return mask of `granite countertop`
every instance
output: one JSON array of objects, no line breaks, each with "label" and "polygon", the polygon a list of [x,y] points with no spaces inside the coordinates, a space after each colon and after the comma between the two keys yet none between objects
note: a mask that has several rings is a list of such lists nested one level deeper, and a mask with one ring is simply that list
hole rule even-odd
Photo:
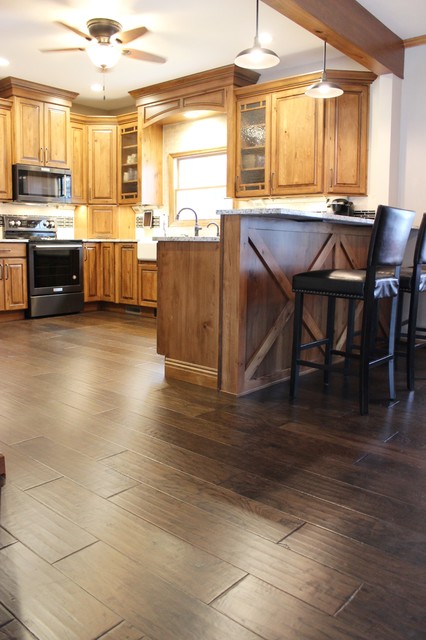
[{"label": "granite countertop", "polygon": [[152,239],[155,241],[168,241],[195,242],[219,242],[221,237],[213,236],[159,236]]},{"label": "granite countertop", "polygon": [[305,212],[300,210],[296,210],[281,208],[272,208],[268,209],[242,209],[222,210],[216,211],[219,215],[256,215],[274,217],[286,217],[293,220],[312,221],[318,221],[331,222],[341,224],[372,226],[374,221],[373,219],[364,217],[339,215],[326,212]]},{"label": "granite countertop", "polygon": [[26,239],[0,239],[0,243],[28,243],[28,240]]}]

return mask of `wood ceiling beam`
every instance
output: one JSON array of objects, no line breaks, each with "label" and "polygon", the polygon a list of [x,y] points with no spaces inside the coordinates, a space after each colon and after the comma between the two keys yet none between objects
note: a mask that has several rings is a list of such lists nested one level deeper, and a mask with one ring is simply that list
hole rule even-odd
[{"label": "wood ceiling beam", "polygon": [[404,42],[381,22],[355,0],[263,0],[263,2],[308,31],[327,41],[335,48],[378,75],[392,73],[403,79],[404,67]]}]

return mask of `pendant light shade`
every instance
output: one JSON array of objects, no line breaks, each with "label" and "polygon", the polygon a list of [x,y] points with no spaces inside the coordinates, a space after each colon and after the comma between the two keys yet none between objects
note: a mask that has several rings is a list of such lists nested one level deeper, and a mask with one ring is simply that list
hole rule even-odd
[{"label": "pendant light shade", "polygon": [[324,39],[324,46],[323,69],[322,74],[321,81],[316,83],[312,85],[305,91],[305,95],[314,98],[322,98],[324,99],[338,97],[344,93],[342,89],[336,84],[327,80],[326,65],[326,42]]},{"label": "pendant light shade", "polygon": [[235,60],[235,64],[243,68],[257,70],[270,68],[277,65],[280,61],[280,59],[276,53],[271,50],[262,47],[259,41],[258,32],[259,6],[259,0],[256,0],[256,29],[253,47],[241,51],[237,56]]}]

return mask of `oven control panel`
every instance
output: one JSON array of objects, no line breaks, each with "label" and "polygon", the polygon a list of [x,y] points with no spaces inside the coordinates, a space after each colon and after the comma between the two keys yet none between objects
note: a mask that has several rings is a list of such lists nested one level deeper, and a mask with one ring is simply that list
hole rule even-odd
[{"label": "oven control panel", "polygon": [[46,239],[52,239],[56,238],[57,232],[57,225],[55,219],[42,216],[25,216],[27,215],[11,216],[4,216],[4,238],[27,239],[31,238]]}]

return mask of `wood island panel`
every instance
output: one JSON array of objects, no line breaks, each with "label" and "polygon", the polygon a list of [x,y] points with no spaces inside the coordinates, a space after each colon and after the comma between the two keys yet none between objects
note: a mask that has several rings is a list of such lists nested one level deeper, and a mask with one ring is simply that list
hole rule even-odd
[{"label": "wood island panel", "polygon": [[212,388],[217,388],[219,337],[219,264],[220,251],[219,242],[180,241],[159,241],[157,246],[158,280],[161,285],[158,289],[157,316],[157,352],[165,356],[165,376]]},{"label": "wood island panel", "polygon": [[[297,272],[325,268],[360,268],[365,266],[372,226],[309,220],[300,221],[278,216],[233,214],[222,216],[222,235],[221,252],[222,274],[220,340],[219,390],[237,396],[249,393],[286,379],[290,377],[293,309],[292,277]],[[305,335],[317,338],[324,336],[326,299],[321,300],[316,296],[307,296],[304,315]],[[344,344],[346,310],[345,301],[337,301],[336,314],[336,337],[338,345]]]}]

